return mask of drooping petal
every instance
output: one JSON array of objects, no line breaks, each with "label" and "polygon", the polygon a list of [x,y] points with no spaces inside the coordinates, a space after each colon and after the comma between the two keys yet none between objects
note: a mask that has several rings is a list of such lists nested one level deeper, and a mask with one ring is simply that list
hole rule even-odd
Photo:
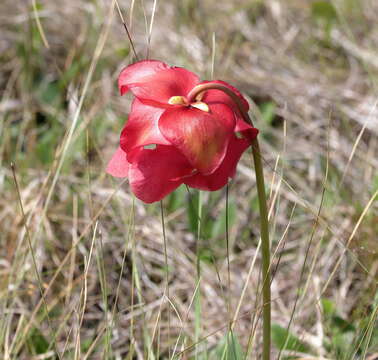
[{"label": "drooping petal", "polygon": [[245,138],[250,142],[256,138],[259,132],[260,131],[256,128],[245,122],[242,118],[238,117],[236,123],[235,132],[240,132],[244,138]]},{"label": "drooping petal", "polygon": [[199,78],[193,73],[183,68],[177,67],[171,67],[162,62],[154,60],[143,60],[128,66],[123,69],[118,79],[118,84],[121,95],[125,94],[129,90],[143,102],[151,105],[158,106],[169,107],[168,102],[171,97],[176,96],[186,96],[193,87],[199,82]]},{"label": "drooping petal", "polygon": [[222,161],[226,152],[230,137],[232,136],[235,125],[235,118],[233,113],[227,105],[217,104],[209,107],[209,112],[190,107],[180,107],[166,110],[161,116],[159,122],[159,127],[162,134],[169,142],[180,150],[185,156],[193,167],[203,174],[209,174],[215,171]]},{"label": "drooping petal", "polygon": [[164,109],[150,106],[142,103],[137,98],[133,101],[130,114],[126,124],[121,133],[120,140],[120,147],[127,153],[128,161],[132,162],[135,152],[134,150],[147,145],[154,144],[171,145],[162,135],[158,127],[158,121],[161,115],[164,111]]},{"label": "drooping petal", "polygon": [[158,145],[155,150],[145,149],[141,149],[135,161],[130,165],[129,176],[129,180],[132,192],[141,200],[147,203],[159,201],[183,183],[182,178],[190,174],[193,170],[187,160],[178,150],[171,146]]},{"label": "drooping petal", "polygon": [[[203,96],[201,101],[209,104],[214,103],[220,103],[225,104],[232,108],[235,112],[240,113],[234,101],[224,92],[220,90],[212,89],[206,91]],[[234,92],[240,99],[243,105],[244,111],[249,111],[249,103],[237,89],[231,85],[223,81],[219,80],[215,80],[213,81],[204,81],[200,83],[202,84],[207,83],[211,83],[220,84],[225,86]]]},{"label": "drooping petal", "polygon": [[127,160],[126,153],[120,148],[122,147],[118,147],[118,148],[109,162],[106,169],[106,172],[115,177],[121,177],[119,178],[127,177],[128,175],[129,167],[130,165]]},{"label": "drooping petal", "polygon": [[184,179],[184,183],[190,187],[197,188],[202,190],[213,191],[220,189],[227,184],[229,178],[232,178],[235,174],[237,164],[240,158],[243,153],[249,146],[249,142],[245,139],[239,139],[234,136],[230,142],[228,148],[227,153],[224,159],[221,164],[215,172],[209,175],[196,174],[191,176]]}]

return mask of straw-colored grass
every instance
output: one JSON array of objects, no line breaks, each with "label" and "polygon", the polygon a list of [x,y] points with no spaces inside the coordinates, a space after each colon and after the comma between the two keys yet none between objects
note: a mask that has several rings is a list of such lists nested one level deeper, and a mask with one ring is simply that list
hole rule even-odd
[{"label": "straw-colored grass", "polygon": [[[258,211],[251,155],[246,153],[229,188],[229,230],[230,254],[227,260],[225,228],[226,191],[202,194],[201,234],[197,234],[198,193],[182,188],[164,201],[165,250],[159,204],[146,206],[133,198],[126,181],[118,181],[105,174],[105,167],[117,145],[120,130],[127,118],[131,97],[120,97],[115,85],[120,69],[136,59],[120,17],[120,13],[128,27],[138,58],[155,58],[190,69],[205,79],[224,79],[241,89],[252,105],[251,114],[260,134],[269,197],[274,279],[272,283],[273,358],[320,359],[378,359],[378,311],[378,85],[378,4],[375,0],[289,1],[278,0],[232,1],[161,1],[85,0],[47,1],[1,0],[0,5],[0,253],[0,359],[192,359],[258,359],[261,349],[261,289]],[[196,277],[196,252],[201,255],[201,276],[199,284]],[[231,321],[232,334],[227,337]]]}]

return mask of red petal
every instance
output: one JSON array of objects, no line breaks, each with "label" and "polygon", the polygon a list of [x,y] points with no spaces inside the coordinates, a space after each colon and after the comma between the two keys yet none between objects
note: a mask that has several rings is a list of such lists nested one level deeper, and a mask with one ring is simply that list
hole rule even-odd
[{"label": "red petal", "polygon": [[187,107],[180,107],[166,110],[160,118],[159,123],[160,130],[164,137],[168,140],[184,154],[193,167],[203,174],[209,174],[216,170],[222,161],[225,155],[230,137],[232,136],[235,125],[235,118],[233,113],[227,106],[220,104],[210,106],[210,112],[202,111],[195,108]]},{"label": "red petal", "polygon": [[130,114],[126,124],[122,131],[120,139],[120,147],[127,153],[128,159],[131,163],[134,154],[133,150],[146,145],[154,144],[171,145],[162,135],[158,127],[158,121],[161,115],[165,110],[158,108],[143,104],[137,98],[133,101]]},{"label": "red petal", "polygon": [[[205,92],[203,96],[202,101],[210,105],[213,104],[217,104],[221,103],[229,106],[235,113],[237,120],[236,125],[235,132],[240,132],[247,139],[251,141],[257,136],[258,130],[247,123],[243,119],[238,108],[234,102],[227,94],[220,90],[212,89]],[[205,81],[201,83],[216,83],[221,84],[227,87],[233,91],[240,99],[243,105],[244,111],[249,111],[249,105],[247,101],[239,91],[239,90],[227,83],[219,80],[213,81]]]},{"label": "red petal", "polygon": [[258,129],[253,127],[249,124],[244,121],[243,119],[238,117],[236,123],[235,132],[239,132],[250,142],[256,138],[259,132],[259,130]]},{"label": "red petal", "polygon": [[193,169],[182,154],[178,150],[171,146],[158,145],[156,149],[152,150],[146,149],[142,149],[130,167],[129,178],[131,189],[136,197],[147,203],[159,201],[183,183],[181,178],[191,173]]},{"label": "red petal", "polygon": [[106,172],[115,177],[127,177],[128,175],[129,168],[129,164],[126,157],[126,153],[119,147],[116,151],[111,159],[108,164],[106,170]]},{"label": "red petal", "polygon": [[[239,113],[238,109],[234,102],[227,94],[220,90],[213,89],[211,90],[207,90],[203,96],[202,101],[209,104],[214,103],[222,103],[227,105],[231,107],[235,112]],[[240,99],[243,105],[245,111],[249,111],[249,104],[247,101],[239,91],[238,89],[227,83],[223,81],[219,80],[212,81],[204,81],[200,84],[207,83],[216,83],[221,84],[227,87],[233,91]]]},{"label": "red petal", "polygon": [[177,67],[171,67],[162,62],[154,60],[144,60],[130,65],[123,69],[118,79],[118,85],[122,96],[129,90],[138,98],[145,103],[157,106],[168,106],[168,100],[173,96],[186,96],[193,87],[199,82],[199,78],[193,73],[183,68]]},{"label": "red petal", "polygon": [[247,149],[249,145],[248,141],[244,139],[240,139],[233,137],[228,147],[227,153],[222,163],[215,172],[211,174],[206,176],[201,174],[196,174],[190,177],[184,178],[184,183],[191,187],[196,188],[203,190],[213,191],[218,190],[227,184],[229,178],[232,178],[235,174],[237,164],[243,152]]}]

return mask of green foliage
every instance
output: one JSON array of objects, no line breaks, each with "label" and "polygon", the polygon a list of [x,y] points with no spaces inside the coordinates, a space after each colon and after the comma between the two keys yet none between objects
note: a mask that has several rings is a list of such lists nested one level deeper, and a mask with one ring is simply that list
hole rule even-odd
[{"label": "green foliage", "polygon": [[[194,190],[190,190],[190,194],[188,198],[188,200],[186,204],[188,221],[188,225],[189,229],[192,233],[197,234],[198,224],[199,219],[198,215],[199,199],[199,192]],[[202,223],[201,228],[203,225]]]},{"label": "green foliage", "polygon": [[373,194],[374,193],[378,190],[378,173],[374,178],[372,184],[372,189],[371,193]]},{"label": "green foliage", "polygon": [[228,213],[227,215],[227,211],[226,207],[223,208],[220,214],[217,218],[212,221],[208,222],[211,223],[210,238],[216,238],[221,236],[225,234],[226,230],[226,222],[228,217],[228,224],[229,228],[235,223],[237,212],[236,206],[232,198],[229,199]]},{"label": "green foliage", "polygon": [[324,299],[321,299],[321,303],[323,312],[326,317],[334,316],[332,315],[336,312],[335,308],[335,304],[330,300],[326,298],[322,298]]},{"label": "green foliage", "polygon": [[323,0],[319,0],[321,1],[316,1],[312,3],[311,11],[312,13],[313,18],[329,23],[331,23],[337,20],[337,13],[335,8],[331,2]]},{"label": "green foliage", "polygon": [[249,1],[246,6],[246,13],[250,22],[253,24],[257,24],[256,23],[264,14],[266,7],[264,1],[265,0],[252,0],[254,1]]},{"label": "green foliage", "polygon": [[121,46],[116,49],[116,54],[122,59],[126,58],[130,53],[130,47],[128,46]]},{"label": "green foliage", "polygon": [[82,353],[86,353],[89,350],[93,343],[95,339],[94,339],[90,337],[88,338],[84,338],[86,339],[81,340],[80,345],[81,351]]},{"label": "green foliage", "polygon": [[199,256],[200,260],[205,262],[208,263],[212,263],[214,259],[214,255],[212,249],[203,247],[199,249]]},{"label": "green foliage", "polygon": [[[229,198],[228,211],[225,206],[221,209],[220,213],[215,216],[212,213],[212,209],[222,195],[221,193],[210,193],[208,199],[207,203],[203,204],[201,220],[201,239],[212,239],[221,238],[226,232],[226,220],[228,215],[228,221],[229,229],[232,227],[236,220],[237,209],[232,197]],[[190,189],[190,196],[186,199],[186,203],[188,223],[188,228],[193,234],[197,235],[198,223],[198,210],[199,192],[192,189]],[[176,204],[182,204],[183,200],[176,199],[182,194],[182,190],[178,194],[171,197],[169,203]],[[227,201],[222,199],[224,203]]]},{"label": "green foliage", "polygon": [[329,330],[329,339],[328,350],[340,356],[346,353],[348,348],[353,341],[355,329],[354,326],[337,314],[336,307],[333,301],[325,298],[321,300],[322,308],[326,322],[326,324]]},{"label": "green foliage", "polygon": [[337,12],[335,8],[331,2],[322,0],[320,1],[315,1],[312,5],[311,11],[313,19],[317,22],[322,26],[325,33],[326,42],[329,43],[330,41],[330,33],[333,26],[337,21]]},{"label": "green foliage", "polygon": [[245,358],[242,348],[234,332],[231,331],[227,334],[224,337],[210,354],[209,359],[212,360],[241,360]]},{"label": "green foliage", "polygon": [[169,213],[175,211],[184,206],[186,198],[187,191],[185,185],[181,185],[181,186],[168,196],[167,203],[167,209]]},{"label": "green foliage", "polygon": [[49,129],[49,130],[42,133],[36,145],[35,153],[40,161],[44,164],[48,165],[49,164],[53,161],[54,153],[54,149],[56,145],[58,133],[52,129]]},{"label": "green foliage", "polygon": [[58,81],[47,82],[42,80],[36,85],[38,86],[35,92],[36,97],[37,99],[42,105],[60,107],[60,103],[59,101],[62,94],[62,90]]},{"label": "green foliage", "polygon": [[321,302],[325,321],[324,325],[326,326],[328,336],[325,346],[329,353],[333,354],[335,358],[351,359],[358,355],[365,354],[369,351],[373,351],[378,348],[377,310],[375,306],[370,316],[360,319],[357,323],[348,321],[339,315],[337,313],[335,304],[330,299],[322,299]]},{"label": "green foliage", "polygon": [[[30,353],[34,355],[37,355],[46,353],[49,349],[49,342],[38,328],[34,328],[29,334],[28,343]],[[52,359],[55,357],[50,357],[47,359]]]},{"label": "green foliage", "polygon": [[270,101],[269,101],[261,104],[259,107],[264,122],[270,126],[272,125],[276,112],[276,105],[274,102]]},{"label": "green foliage", "polygon": [[297,351],[305,353],[309,352],[309,347],[302,341],[298,337],[287,331],[287,329],[277,324],[272,324],[272,341],[276,348],[286,350],[293,351]]}]

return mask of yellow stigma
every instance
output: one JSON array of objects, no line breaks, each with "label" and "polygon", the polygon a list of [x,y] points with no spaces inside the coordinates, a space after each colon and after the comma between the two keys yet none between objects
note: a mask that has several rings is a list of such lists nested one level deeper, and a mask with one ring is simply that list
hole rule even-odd
[{"label": "yellow stigma", "polygon": [[185,97],[181,96],[172,96],[168,101],[169,104],[174,105],[186,105],[187,103]]},{"label": "yellow stigma", "polygon": [[191,106],[203,111],[208,112],[210,111],[208,105],[206,103],[199,101],[198,102],[192,103]]}]

